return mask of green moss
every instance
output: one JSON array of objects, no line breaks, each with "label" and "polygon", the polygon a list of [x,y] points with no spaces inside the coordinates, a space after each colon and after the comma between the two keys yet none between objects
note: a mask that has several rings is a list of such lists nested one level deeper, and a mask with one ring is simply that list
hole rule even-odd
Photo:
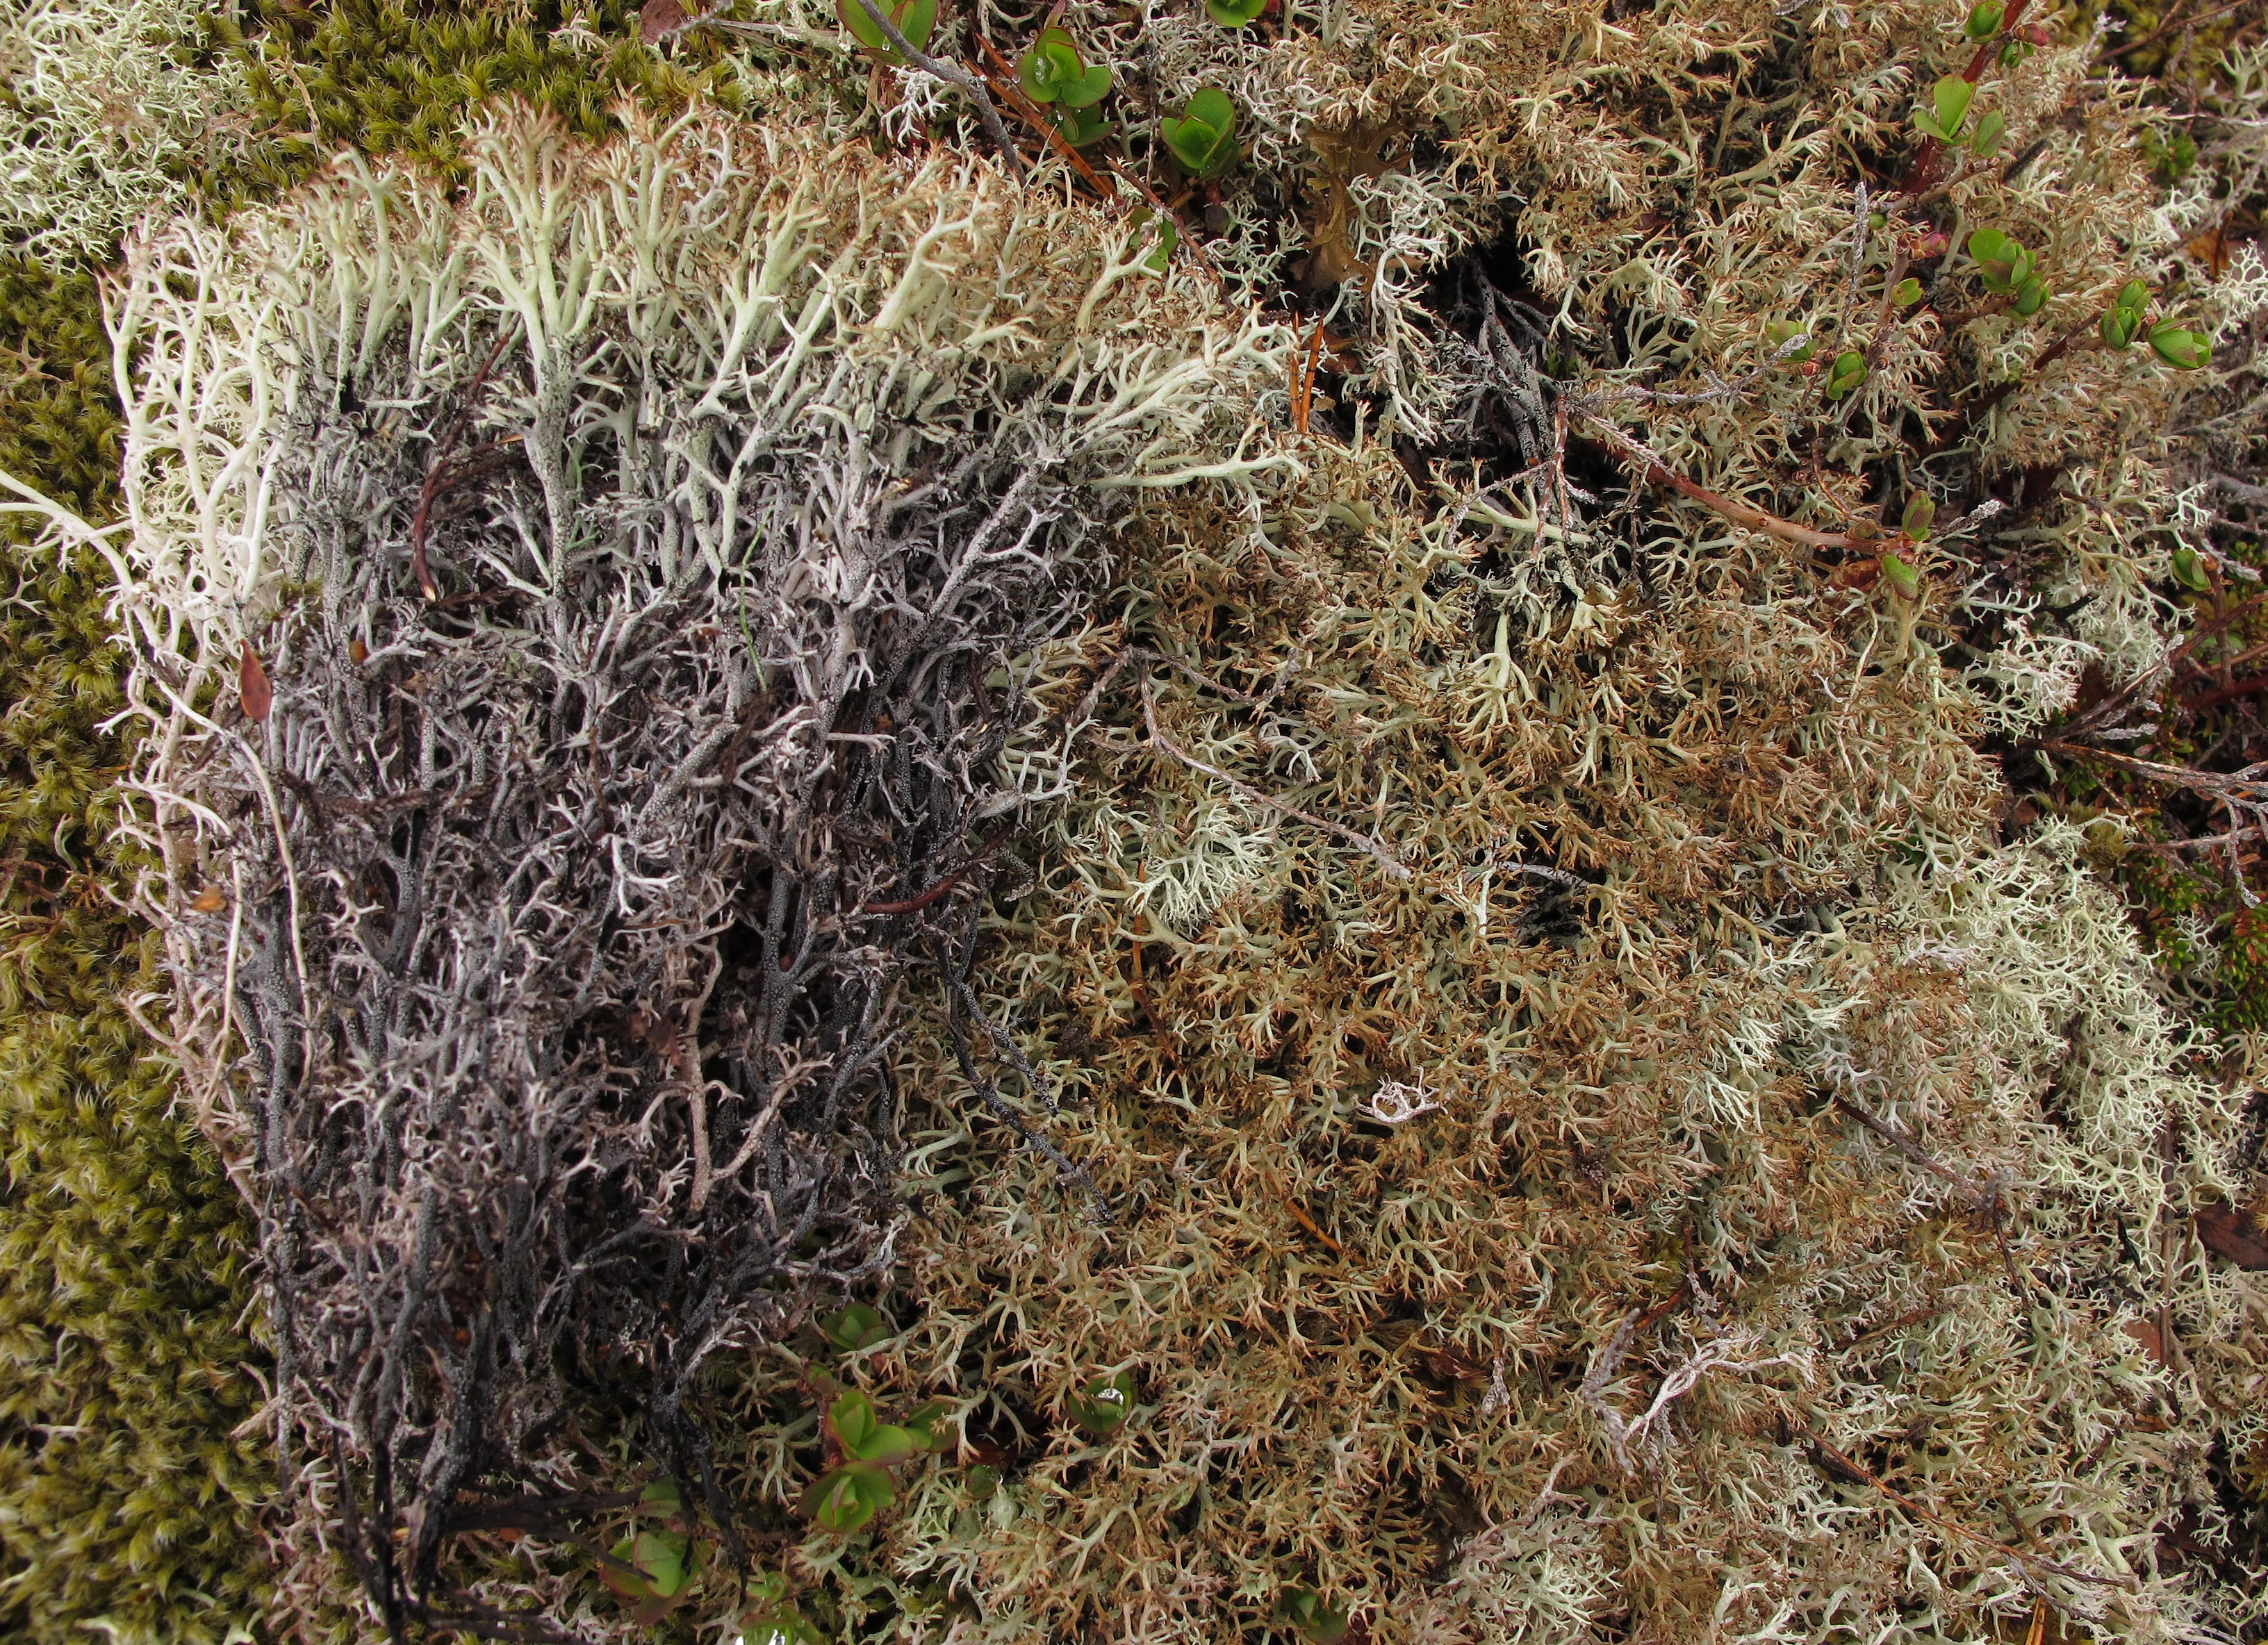
[{"label": "green moss", "polygon": [[[120,1640],[217,1640],[256,1609],[263,1577],[253,1517],[269,1485],[260,1440],[234,1435],[257,1406],[256,1349],[236,1326],[251,1299],[242,1212],[119,999],[155,985],[153,941],[110,900],[129,869],[110,844],[129,743],[107,723],[124,707],[99,565],[32,550],[21,517],[11,517],[1,548],[18,594],[0,620],[0,1634],[25,1640],[81,1641],[104,1625]],[[0,466],[96,518],[115,511],[116,427],[95,282],[17,262],[0,266]]]},{"label": "green moss", "polygon": [[637,6],[608,0],[584,11],[585,33],[560,35],[577,9],[551,3],[529,6],[515,18],[493,8],[420,0],[344,0],[320,13],[277,0],[256,0],[251,34],[222,21],[215,27],[246,62],[255,116],[269,128],[253,158],[236,172],[208,180],[207,191],[223,205],[296,183],[342,147],[372,154],[404,152],[453,177],[462,171],[458,136],[466,114],[489,99],[514,95],[554,113],[578,135],[597,139],[618,129],[612,106],[627,97],[670,111],[698,94],[736,107],[739,92],[715,36],[689,38],[668,61],[641,43]]}]

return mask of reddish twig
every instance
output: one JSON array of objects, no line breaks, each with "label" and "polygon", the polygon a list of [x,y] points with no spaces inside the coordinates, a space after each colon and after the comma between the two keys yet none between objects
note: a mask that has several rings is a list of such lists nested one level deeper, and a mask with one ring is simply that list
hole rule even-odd
[{"label": "reddish twig", "polygon": [[1313,337],[1303,356],[1295,355],[1292,362],[1292,412],[1294,432],[1302,437],[1307,435],[1313,403],[1315,378],[1320,365],[1324,334],[1324,319],[1319,316]]},{"label": "reddish twig", "polygon": [[1896,536],[1861,539],[1846,532],[1829,532],[1806,527],[1712,492],[1668,468],[1658,455],[1614,425],[1593,414],[1581,414],[1600,436],[1599,441],[1639,468],[1647,480],[1668,486],[1734,523],[1808,547],[1848,549],[1863,546],[1870,551],[1896,545]]},{"label": "reddish twig", "polygon": [[447,475],[451,455],[467,424],[485,381],[510,341],[509,332],[499,336],[491,350],[476,372],[466,393],[466,400],[441,439],[423,484],[410,529],[411,572],[425,600],[437,601],[440,594],[430,569],[426,551],[426,540],[431,509]]},{"label": "reddish twig", "polygon": [[902,901],[864,903],[858,910],[860,914],[896,914],[919,911],[946,896],[1004,841],[1013,826],[1005,822],[983,841],[968,859],[922,893]]},{"label": "reddish twig", "polygon": [[2080,320],[2066,330],[2029,363],[2021,374],[2000,383],[1961,410],[1949,430],[1937,440],[1931,449],[1933,454],[1948,450],[1983,416],[2027,382],[2034,380],[2050,365],[2070,352],[2094,327],[2092,320]]},{"label": "reddish twig", "polygon": [[2018,1563],[2063,1576],[2067,1580],[2099,1587],[2120,1587],[2117,1582],[2078,1570],[2069,1566],[2015,1549],[1926,1509],[1886,1484],[1879,1477],[1811,1431],[1806,1435],[1818,1451],[1839,1468],[1847,1470],[1851,1476],[1867,1484],[1907,1511],[1933,1525]]},{"label": "reddish twig", "polygon": [[1303,1228],[1326,1246],[1336,1255],[1343,1259],[1346,1256],[1345,1248],[1322,1229],[1294,1196],[1287,1191],[1283,1194],[1283,1202]]},{"label": "reddish twig", "polygon": [[2268,676],[2251,676],[2180,701],[2177,706],[2185,712],[2199,713],[2225,702],[2268,690]]}]

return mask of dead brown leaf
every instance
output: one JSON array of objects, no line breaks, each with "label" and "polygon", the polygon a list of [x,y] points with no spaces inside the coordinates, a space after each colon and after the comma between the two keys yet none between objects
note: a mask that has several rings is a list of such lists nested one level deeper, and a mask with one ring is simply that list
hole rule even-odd
[{"label": "dead brown leaf", "polygon": [[255,723],[264,723],[269,716],[273,702],[272,688],[259,658],[248,641],[243,642],[239,663],[239,687],[241,701],[247,718]]},{"label": "dead brown leaf", "polygon": [[2199,1238],[2209,1249],[2239,1267],[2250,1270],[2268,1269],[2268,1234],[2255,1217],[2222,1203],[2201,1207],[2195,1214],[2195,1224]]},{"label": "dead brown leaf", "polygon": [[2161,1365],[2167,1362],[2161,1330],[2154,1320],[2135,1319],[2126,1323],[2124,1329],[2149,1359]]},{"label": "dead brown leaf", "polygon": [[657,45],[666,36],[683,26],[690,18],[679,0],[651,0],[639,12],[639,26],[642,40],[649,46]]},{"label": "dead brown leaf", "polygon": [[2184,247],[2190,255],[2204,265],[2208,279],[2217,281],[2223,275],[2232,255],[2235,246],[2225,223],[2191,239]]}]

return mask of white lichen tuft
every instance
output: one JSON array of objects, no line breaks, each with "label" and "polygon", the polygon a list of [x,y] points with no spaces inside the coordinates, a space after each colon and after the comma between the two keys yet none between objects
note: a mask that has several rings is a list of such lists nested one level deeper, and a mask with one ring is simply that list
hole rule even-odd
[{"label": "white lichen tuft", "polygon": [[203,0],[8,0],[0,8],[0,69],[10,92],[0,102],[0,237],[37,255],[103,260],[144,212],[179,204],[190,165],[209,165],[241,147],[247,129],[243,77],[232,61],[203,62]]}]

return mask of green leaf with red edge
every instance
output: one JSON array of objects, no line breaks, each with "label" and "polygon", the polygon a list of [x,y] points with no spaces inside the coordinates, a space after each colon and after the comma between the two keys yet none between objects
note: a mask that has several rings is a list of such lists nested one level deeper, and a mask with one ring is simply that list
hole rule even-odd
[{"label": "green leaf with red edge", "polygon": [[1018,60],[1018,77],[1022,88],[1035,104],[1053,103],[1070,88],[1078,84],[1086,70],[1070,33],[1057,26],[1044,29]]},{"label": "green leaf with red edge", "polygon": [[1234,105],[1225,92],[1209,85],[1194,92],[1179,118],[1166,116],[1160,121],[1160,135],[1179,164],[1192,179],[1207,181],[1227,174],[1241,157],[1233,135],[1237,117]]},{"label": "green leaf with red edge", "polygon": [[641,1612],[652,1603],[674,1601],[688,1591],[699,1570],[701,1550],[689,1538],[666,1531],[640,1531],[617,1543],[599,1568],[602,1583],[616,1594],[640,1603]]},{"label": "green leaf with red edge", "polygon": [[1933,524],[1936,507],[1934,500],[1926,492],[1916,492],[1910,498],[1904,510],[1901,520],[1901,530],[1908,536],[1918,541],[1926,539]]},{"label": "green leaf with red edge", "polygon": [[881,1423],[871,1397],[855,1388],[842,1394],[830,1405],[826,1421],[844,1453],[858,1461],[889,1465],[903,1461],[923,1448],[920,1440],[905,1428]]},{"label": "green leaf with red edge", "polygon": [[821,1332],[836,1347],[848,1352],[862,1349],[893,1334],[888,1320],[876,1310],[864,1303],[852,1303],[837,1311],[821,1318],[818,1324]]},{"label": "green leaf with red edge", "polygon": [[2209,363],[2211,351],[2210,340],[2201,334],[2186,328],[2169,319],[2157,322],[2147,334],[2147,340],[2154,353],[2167,364],[2181,370],[2199,370]]},{"label": "green leaf with red edge", "polygon": [[799,1510],[822,1530],[842,1536],[858,1531],[895,1498],[895,1486],[887,1469],[876,1462],[858,1461],[830,1471],[814,1483],[799,1503]]},{"label": "green leaf with red edge", "polygon": [[956,1443],[954,1404],[946,1400],[930,1400],[906,1415],[903,1426],[928,1452],[939,1453],[951,1450]]},{"label": "green leaf with red edge", "polygon": [[1986,287],[1999,295],[2014,294],[2033,274],[2034,262],[2030,252],[1999,229],[1978,229],[1969,237],[1967,250]]},{"label": "green leaf with red edge", "polygon": [[862,1391],[853,1388],[840,1394],[829,1406],[826,1419],[828,1427],[843,1450],[856,1456],[859,1448],[881,1424],[872,1398]]},{"label": "green leaf with red edge", "polygon": [[1869,373],[1864,356],[1857,350],[1845,350],[1837,356],[1830,370],[1825,395],[1831,400],[1839,400],[1861,385]]},{"label": "green leaf with red edge", "polygon": [[[1783,319],[1770,322],[1766,329],[1767,348],[1778,357],[1779,349],[1799,336],[1806,334],[1807,328],[1801,322]],[[1811,359],[1816,352],[1816,340],[1807,337],[1804,342],[1780,358],[1780,364],[1790,366],[1798,365]]]},{"label": "green leaf with red edge", "polygon": [[1122,1425],[1133,1410],[1135,1389],[1131,1372],[1122,1370],[1109,1376],[1093,1378],[1066,1401],[1073,1419],[1098,1436],[1108,1436]]}]

